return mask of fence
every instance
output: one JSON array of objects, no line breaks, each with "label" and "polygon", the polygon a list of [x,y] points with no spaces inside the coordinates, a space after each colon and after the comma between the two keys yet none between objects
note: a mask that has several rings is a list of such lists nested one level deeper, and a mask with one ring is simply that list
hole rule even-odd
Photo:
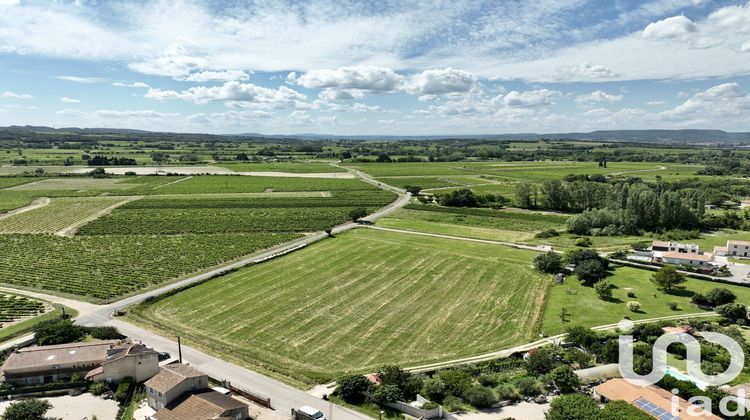
[{"label": "fence", "polygon": [[[436,419],[457,420],[457,417],[453,414],[443,409],[442,406],[432,409],[427,410],[415,407],[404,402],[397,401],[390,403],[384,403],[383,405],[389,408],[396,410],[413,417],[427,419]],[[368,393],[363,394],[369,399],[373,399],[372,395]],[[418,395],[417,394],[417,401],[427,401]],[[310,420],[308,419],[296,419],[299,420]]]},{"label": "fence", "polygon": [[229,390],[235,394],[240,395],[249,400],[257,404],[267,408],[271,409],[271,399],[267,397],[262,397],[246,391],[242,390],[231,385],[231,383],[222,380],[222,385]]}]

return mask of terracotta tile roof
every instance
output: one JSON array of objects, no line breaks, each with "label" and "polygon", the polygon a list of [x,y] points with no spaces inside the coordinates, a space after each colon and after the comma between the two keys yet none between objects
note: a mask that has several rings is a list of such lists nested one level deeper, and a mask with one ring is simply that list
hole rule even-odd
[{"label": "terracotta tile roof", "polygon": [[182,420],[187,419],[202,420],[217,419],[224,415],[227,411],[231,410],[242,409],[248,405],[236,399],[211,390],[205,390],[185,394],[154,414],[154,418],[158,420]]},{"label": "terracotta tile roof", "polygon": [[[609,380],[593,388],[597,394],[609,400],[622,400],[634,405],[637,400],[644,400],[663,410],[671,412],[672,406],[671,400],[674,396],[672,393],[653,385],[640,386],[629,382],[623,379],[619,378]],[[692,405],[684,399],[678,398],[679,412],[678,418],[682,420],[697,418],[711,420],[719,420],[720,418],[714,415],[710,415],[699,408],[694,408],[695,412],[703,415],[695,416],[689,414],[687,409]]]},{"label": "terracotta tile roof", "polygon": [[186,379],[189,378],[205,376],[205,374],[187,365],[179,363],[174,363],[162,366],[159,373],[144,383],[145,386],[160,392],[165,393],[172,389]]},{"label": "terracotta tile roof", "polygon": [[53,366],[74,364],[79,365],[97,365],[106,360],[109,351],[118,344],[119,340],[110,340],[106,341],[86,342],[46,346],[39,346],[24,348],[10,354],[1,369],[6,372],[48,369]]},{"label": "terracotta tile roof", "polygon": [[670,252],[662,254],[662,258],[669,258],[689,260],[702,261],[712,261],[712,257],[709,255],[699,254],[685,253],[673,252]]}]

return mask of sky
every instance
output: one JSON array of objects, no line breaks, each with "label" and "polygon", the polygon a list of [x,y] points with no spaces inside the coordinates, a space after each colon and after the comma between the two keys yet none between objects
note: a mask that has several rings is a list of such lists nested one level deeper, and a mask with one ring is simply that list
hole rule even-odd
[{"label": "sky", "polygon": [[177,132],[289,134],[308,133],[348,135],[428,135],[590,131],[602,129],[697,128],[750,131],[750,1],[668,0],[621,0],[387,1],[186,1],[50,1],[0,0],[0,124],[124,128]]}]

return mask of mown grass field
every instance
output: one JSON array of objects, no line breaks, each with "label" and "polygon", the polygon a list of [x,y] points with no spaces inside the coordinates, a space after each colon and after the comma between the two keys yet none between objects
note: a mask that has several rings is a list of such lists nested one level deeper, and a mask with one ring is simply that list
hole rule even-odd
[{"label": "mown grass field", "polygon": [[131,315],[136,321],[170,334],[180,333],[184,342],[261,371],[275,373],[298,385],[325,382],[347,372],[370,372],[381,364],[392,363],[406,366],[477,354],[527,341],[533,337],[546,293],[546,279],[534,271],[531,263],[535,253],[496,245],[469,243],[362,229],[345,233],[279,259],[243,269],[149,304],[134,308]]},{"label": "mown grass field", "polygon": [[280,172],[303,173],[322,173],[345,172],[345,170],[323,162],[272,162],[261,162],[257,163],[223,163],[211,165],[226,168],[236,172]]},{"label": "mown grass field", "polygon": [[[723,287],[732,290],[737,296],[737,302],[750,304],[750,287],[745,287],[689,278],[683,285],[685,289],[674,294],[666,294],[658,290],[650,280],[652,271],[626,267],[621,267],[614,270],[607,280],[617,287],[613,291],[613,299],[609,301],[602,300],[597,297],[592,287],[585,286],[572,275],[562,284],[556,284],[551,287],[544,312],[541,330],[546,334],[551,335],[563,332],[568,325],[581,325],[589,327],[615,323],[627,316],[634,320],[704,312],[689,302],[693,293],[703,293],[715,287]],[[633,312],[627,309],[626,304],[629,300],[641,302],[641,311]],[[559,316],[561,308],[565,308],[570,313],[569,322],[563,323]],[[669,309],[670,301],[678,304],[678,310]],[[626,295],[631,290],[637,297],[631,298]]]}]

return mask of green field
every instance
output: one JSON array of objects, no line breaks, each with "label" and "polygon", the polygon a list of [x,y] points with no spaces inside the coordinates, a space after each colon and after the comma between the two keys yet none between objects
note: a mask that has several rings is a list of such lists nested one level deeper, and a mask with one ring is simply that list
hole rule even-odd
[{"label": "green field", "polygon": [[216,176],[198,176],[154,190],[153,194],[186,194],[209,193],[235,193],[281,191],[341,191],[372,190],[376,188],[357,179],[300,178],[247,176]]},{"label": "green field", "polygon": [[547,290],[545,279],[533,270],[531,263],[535,253],[501,246],[434,239],[362,229],[346,233],[273,261],[241,270],[133,310],[134,319],[171,334],[179,331],[186,343],[265,372],[274,372],[298,384],[325,382],[347,371],[370,372],[382,363],[394,363],[406,366],[487,352],[532,339]]},{"label": "green field", "polygon": [[127,199],[126,197],[61,197],[51,199],[49,204],[36,209],[0,218],[0,233],[4,234],[13,233],[54,233],[72,225],[82,222],[102,211]]},{"label": "green field", "polygon": [[49,178],[28,183],[25,183],[9,188],[9,190],[31,191],[48,190],[78,191],[85,190],[112,190],[129,189],[136,186],[131,183],[127,183],[125,178],[107,178],[103,179],[91,178],[78,178],[71,177],[67,178]]},{"label": "green field", "polygon": [[85,237],[66,238],[48,235],[0,235],[0,278],[3,284],[39,289],[103,300],[115,298],[159,284],[251,253],[297,237],[292,234],[281,235],[257,233],[249,235],[119,236]]},{"label": "green field", "polygon": [[[715,287],[724,287],[733,291],[738,297],[737,302],[750,304],[750,287],[739,286],[694,279],[690,279],[684,284],[685,290],[672,294],[665,294],[657,289],[651,281],[652,271],[626,267],[622,267],[614,270],[607,280],[616,286],[611,302],[598,299],[592,287],[582,285],[573,275],[562,284],[555,284],[550,290],[541,328],[544,333],[550,335],[560,333],[569,325],[581,325],[590,327],[615,323],[627,316],[634,320],[704,312],[689,302],[693,293],[703,293]],[[630,312],[626,306],[627,301],[637,301],[641,303],[641,312]],[[561,308],[565,308],[570,313],[569,322],[563,323],[559,317]],[[678,304],[678,310],[671,310],[669,306],[670,301]],[[630,298],[626,295],[630,290],[635,294],[636,298]]]},{"label": "green field", "polygon": [[272,163],[266,162],[261,162],[257,163],[223,163],[216,165],[212,165],[226,168],[236,172],[280,172],[303,173],[322,173],[345,172],[345,169],[340,168],[321,162],[276,162]]}]

